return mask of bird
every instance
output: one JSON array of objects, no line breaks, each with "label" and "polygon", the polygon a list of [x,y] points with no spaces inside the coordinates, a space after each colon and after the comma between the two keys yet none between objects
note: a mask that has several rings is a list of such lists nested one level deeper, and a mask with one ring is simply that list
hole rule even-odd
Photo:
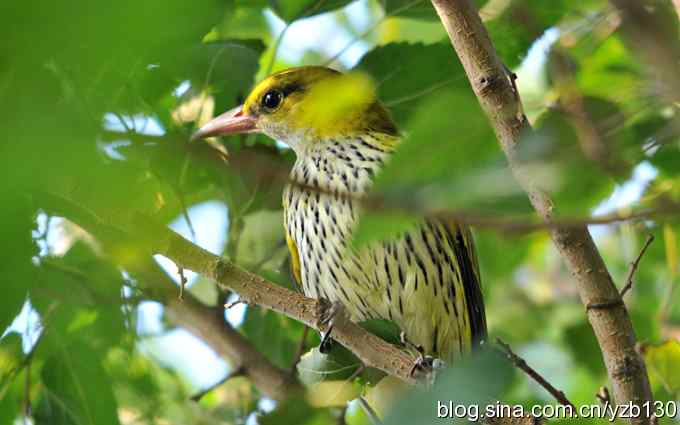
[{"label": "bird", "polygon": [[285,236],[290,253],[293,277],[306,296],[341,306],[355,323],[378,318],[390,321],[398,326],[409,345],[417,347],[421,354],[448,362],[466,354],[484,342],[487,337],[486,318],[477,256],[471,230],[464,225],[437,218],[424,218],[412,228],[385,240],[357,247],[352,242],[353,234],[376,176],[390,160],[402,138],[388,110],[378,98],[369,78],[362,74],[344,73],[322,66],[306,66],[287,69],[268,76],[254,87],[243,104],[216,117],[200,128],[191,138],[195,139],[242,133],[262,133],[289,146],[297,156],[282,196]]}]

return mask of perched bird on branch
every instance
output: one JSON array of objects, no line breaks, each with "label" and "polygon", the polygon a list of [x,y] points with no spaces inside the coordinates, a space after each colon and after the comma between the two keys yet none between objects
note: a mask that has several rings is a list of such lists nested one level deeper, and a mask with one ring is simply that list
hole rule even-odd
[{"label": "perched bird on branch", "polygon": [[372,243],[357,249],[352,246],[352,233],[360,213],[360,200],[370,188],[374,178],[398,146],[400,137],[387,109],[376,99],[375,88],[369,78],[361,74],[345,74],[323,67],[300,67],[276,73],[259,83],[248,96],[244,104],[215,118],[200,129],[193,138],[252,132],[260,132],[287,144],[295,151],[297,159],[283,195],[284,221],[295,279],[307,296],[326,300],[344,307],[351,319],[357,322],[375,318],[391,320],[400,327],[407,340],[428,355],[449,361],[470,350],[486,337],[486,322],[477,261],[471,233],[465,226],[428,218],[418,226],[390,240]]}]

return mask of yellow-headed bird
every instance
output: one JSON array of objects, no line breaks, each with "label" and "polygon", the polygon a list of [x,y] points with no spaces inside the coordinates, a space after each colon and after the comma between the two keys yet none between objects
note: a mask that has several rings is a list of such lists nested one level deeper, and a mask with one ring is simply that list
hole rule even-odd
[{"label": "yellow-headed bird", "polygon": [[357,250],[351,246],[352,233],[360,210],[358,201],[370,188],[374,177],[388,160],[400,141],[396,127],[385,107],[377,100],[373,89],[366,77],[351,74],[345,75],[325,67],[299,67],[272,74],[256,86],[243,105],[216,117],[197,132],[193,138],[248,132],[260,132],[286,143],[295,151],[297,159],[290,175],[291,181],[283,193],[284,222],[295,278],[307,296],[341,303],[355,322],[375,318],[391,320],[399,326],[409,342],[422,348],[426,354],[449,361],[467,351],[486,337],[486,322],[477,261],[470,230],[463,226],[432,219],[394,239],[370,244]]}]

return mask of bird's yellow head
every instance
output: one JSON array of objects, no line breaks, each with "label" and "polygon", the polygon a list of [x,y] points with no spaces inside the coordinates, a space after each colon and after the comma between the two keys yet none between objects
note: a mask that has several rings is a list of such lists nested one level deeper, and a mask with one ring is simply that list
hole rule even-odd
[{"label": "bird's yellow head", "polygon": [[387,110],[376,98],[374,84],[367,75],[356,73],[344,74],[325,67],[298,67],[273,74],[258,84],[248,96],[244,104],[215,118],[204,126],[195,134],[194,138],[250,132],[260,132],[288,144],[299,153],[318,140],[340,139],[367,132],[374,132],[396,135],[396,128]]}]

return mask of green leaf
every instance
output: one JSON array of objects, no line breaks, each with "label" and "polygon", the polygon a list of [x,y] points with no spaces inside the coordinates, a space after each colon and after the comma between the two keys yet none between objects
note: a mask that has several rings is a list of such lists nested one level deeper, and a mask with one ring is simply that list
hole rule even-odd
[{"label": "green leaf", "polygon": [[369,332],[392,344],[398,345],[402,345],[401,336],[401,329],[393,321],[382,319],[370,319],[359,323],[360,326]]},{"label": "green leaf", "polygon": [[244,320],[240,329],[252,344],[272,362],[282,368],[287,369],[291,367],[295,355],[302,340],[304,325],[287,317],[269,310],[262,309],[252,306],[248,306]]},{"label": "green leaf", "polygon": [[[611,194],[614,185],[614,181],[606,164],[587,158],[584,153],[584,148],[578,143],[580,139],[574,125],[563,112],[550,109],[534,124],[534,131],[521,139],[518,157],[534,175],[534,181],[538,182],[541,188],[550,193],[557,208],[555,212],[563,215],[580,216],[588,215],[591,209]],[[578,192],[573,188],[579,188]]]},{"label": "green leaf", "polygon": [[3,260],[3,275],[2,296],[0,296],[0,336],[19,313],[26,299],[28,285],[35,277],[35,268],[32,262],[32,257],[37,254],[37,249],[31,237],[31,232],[35,225],[33,218],[33,212],[27,197],[23,194],[4,190],[0,190],[0,201],[5,207],[3,214],[3,242],[0,248],[0,255]]},{"label": "green leaf", "polygon": [[419,105],[442,90],[456,88],[469,87],[464,71],[451,46],[448,42],[428,45],[420,43],[391,43],[375,48],[366,54],[354,69],[358,71],[366,72],[373,77],[376,82],[378,91],[378,98],[389,108],[399,127],[403,127],[417,110]]},{"label": "green leaf", "polygon": [[[281,210],[259,210],[243,217],[243,229],[238,241],[237,251],[238,255],[237,261],[242,264],[260,265],[262,267],[274,264],[279,265],[283,259],[282,255],[272,256],[277,252],[276,247],[282,245],[284,235],[282,231],[282,227],[283,214]],[[279,253],[284,254],[286,250],[279,250]]]},{"label": "green leaf", "polygon": [[375,240],[384,240],[398,236],[411,229],[422,221],[416,217],[400,211],[371,212],[362,215],[360,220],[354,231],[352,243],[354,248],[360,248]]},{"label": "green leaf", "polygon": [[301,18],[315,15],[341,8],[350,3],[353,0],[270,0],[270,4],[277,15],[287,22],[291,22]]},{"label": "green leaf", "polygon": [[318,347],[313,348],[302,356],[296,367],[300,381],[306,385],[312,385],[324,381],[345,380],[354,375],[357,370],[361,367],[361,363],[350,351],[336,343],[333,345],[330,353],[324,354],[319,351]]},{"label": "green leaf", "polygon": [[210,88],[215,97],[215,112],[220,113],[241,103],[250,90],[259,66],[259,58],[265,47],[261,40],[219,40],[200,44],[197,44],[179,51],[176,56],[164,63],[160,64],[159,70],[165,78],[173,80],[177,84],[184,80],[189,80],[194,88],[199,90],[206,86]]},{"label": "green leaf", "polygon": [[[343,346],[337,343],[332,343],[329,353],[321,354],[316,346],[302,356],[297,366],[300,380],[307,385],[312,385],[324,381],[341,381],[353,377],[364,383],[374,384],[385,376],[384,372],[373,368],[366,368],[357,376],[357,372],[361,366],[361,362],[353,353]],[[396,345],[401,345],[401,331],[393,321],[380,319],[371,319],[359,323],[359,326],[390,343]]]},{"label": "green leaf", "polygon": [[396,16],[424,20],[440,20],[433,6],[429,1],[421,0],[386,0],[383,2],[384,6],[385,14],[391,16]]},{"label": "green leaf", "polygon": [[[177,56],[177,48],[201,39],[219,19],[223,7],[230,7],[231,1],[199,0],[190,6],[179,0],[152,0],[141,3],[131,0],[121,0],[113,4],[100,0],[90,1],[74,0],[67,9],[60,5],[31,1],[10,7],[3,7],[0,16],[0,37],[7,42],[6,52],[11,64],[23,66],[28,65],[29,72],[20,78],[44,80],[49,73],[46,66],[31,68],[30,64],[51,64],[49,68],[57,69],[64,82],[71,85],[72,95],[82,89],[81,96],[88,90],[90,112],[94,112],[111,105],[112,101],[120,100],[121,87],[130,82],[130,77],[150,63]],[[51,37],[39,37],[31,32],[17,32],[21,28],[39,28]]]},{"label": "green leaf", "polygon": [[119,425],[116,399],[113,393],[109,376],[103,368],[101,355],[82,342],[76,342],[72,345],[59,347],[46,362],[43,368],[42,375],[43,382],[48,393],[49,411],[36,413],[49,423],[59,425]]},{"label": "green leaf", "polygon": [[566,340],[566,345],[572,353],[572,357],[580,363],[587,367],[590,373],[595,376],[604,376],[605,371],[601,356],[601,351],[593,333],[592,327],[587,322],[580,322],[564,329],[564,336]]},{"label": "green leaf", "polygon": [[33,284],[31,301],[40,315],[49,317],[49,331],[41,341],[41,347],[52,352],[79,340],[83,340],[103,351],[122,343],[126,334],[131,331],[126,327],[121,292],[124,281],[118,269],[110,263],[99,257],[83,242],[78,241],[62,258],[45,257],[40,268],[39,279]]},{"label": "green leaf", "polygon": [[672,395],[677,397],[680,393],[680,342],[676,340],[670,340],[658,346],[650,346],[646,348],[644,355],[646,363],[650,371],[656,382],[660,384]]},{"label": "green leaf", "polygon": [[448,406],[449,401],[454,405],[480,406],[477,413],[483,413],[482,409],[488,403],[495,403],[511,381],[514,373],[512,365],[498,352],[490,350],[485,350],[470,358],[459,360],[448,368],[441,372],[432,388],[425,391],[418,389],[412,390],[398,402],[386,418],[385,425],[441,424],[442,420],[433,412],[437,412],[439,402]]},{"label": "green leaf", "polygon": [[258,423],[262,425],[279,425],[283,424],[310,425],[323,425],[332,423],[333,417],[328,409],[321,409],[312,407],[302,396],[296,396],[290,398],[279,404],[275,410],[258,418]]},{"label": "green leaf", "polygon": [[486,230],[480,229],[475,234],[475,238],[482,275],[483,286],[499,284],[506,279],[512,279],[513,274],[517,268],[521,266],[529,258],[530,242],[530,238],[526,237],[511,236],[499,234],[495,229],[490,229]]},{"label": "green leaf", "polygon": [[[614,33],[599,44],[593,45],[592,41],[585,40],[570,51],[579,67],[576,76],[577,83],[582,95],[599,97],[608,99],[625,108],[624,112],[637,114],[643,108],[649,105],[648,101],[649,95],[643,85],[638,84],[644,77],[639,65],[618,35]],[[618,87],[618,90],[611,90],[612,87]]]},{"label": "green leaf", "polygon": [[[396,226],[395,231],[405,231],[405,225],[416,220],[404,218],[404,212],[429,213],[444,210],[459,210],[480,213],[525,213],[530,211],[526,197],[511,175],[498,149],[494,134],[474,95],[468,88],[446,89],[430,97],[411,117],[404,138],[384,169],[376,177],[373,194],[385,200],[386,212],[366,211],[362,218],[355,234],[356,239],[365,242],[384,235],[389,226]],[[373,229],[371,225],[385,219],[385,224]],[[362,220],[368,220],[369,224],[361,224]]]},{"label": "green leaf", "polygon": [[267,0],[262,0],[258,1],[252,0],[236,0],[236,4],[233,8],[228,8],[225,12],[225,17],[222,22],[217,28],[217,35],[218,39],[258,39],[269,33],[269,28],[265,16],[262,12],[262,9],[267,6]]},{"label": "green leaf", "polygon": [[7,424],[12,424],[19,415],[22,410],[23,405],[22,401],[25,393],[24,389],[26,380],[25,378],[26,368],[17,374],[18,369],[21,365],[24,358],[22,350],[22,340],[20,335],[16,333],[10,333],[0,340],[0,423]]},{"label": "green leaf", "polygon": [[515,68],[526,55],[534,42],[549,28],[557,25],[568,12],[573,9],[573,5],[566,0],[556,0],[548,2],[540,0],[523,0],[509,3],[500,16],[485,23],[494,46],[508,68]]},{"label": "green leaf", "polygon": [[12,378],[20,366],[24,357],[22,349],[22,336],[15,332],[10,332],[1,339],[0,340],[0,400],[5,390],[5,385],[9,384],[8,380]]},{"label": "green leaf", "polygon": [[498,149],[495,143],[495,139],[485,116],[472,92],[467,89],[457,89],[438,93],[428,98],[425,104],[416,111],[409,122],[406,134],[392,158],[376,179],[376,189],[391,195],[396,195],[434,181],[462,176],[476,167],[481,167],[484,162],[498,157]]}]

